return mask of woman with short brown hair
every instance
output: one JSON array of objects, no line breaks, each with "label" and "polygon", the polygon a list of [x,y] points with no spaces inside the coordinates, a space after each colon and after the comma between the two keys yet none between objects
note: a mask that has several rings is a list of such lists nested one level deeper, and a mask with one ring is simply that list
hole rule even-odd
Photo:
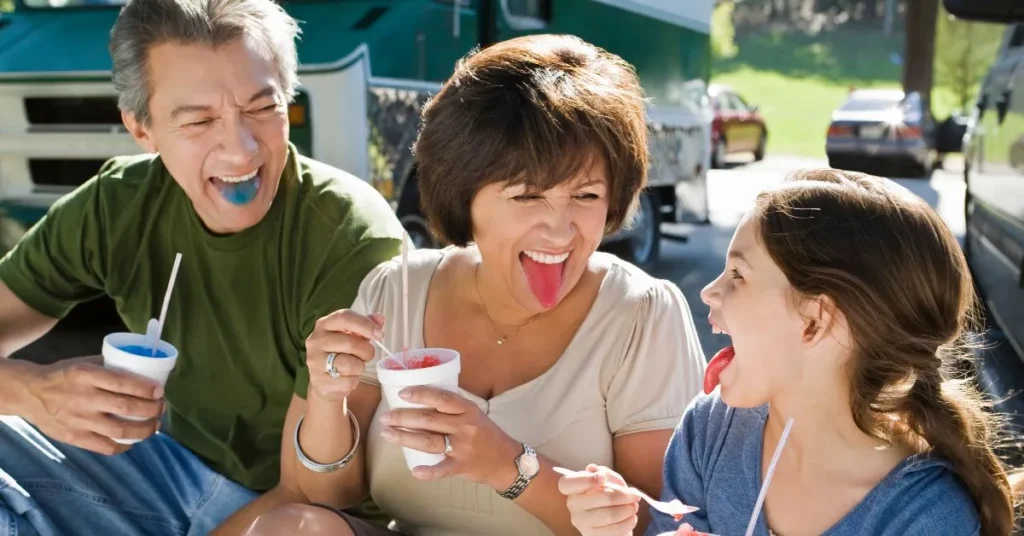
[{"label": "woman with short brown hair", "polygon": [[[590,462],[610,465],[631,484],[654,496],[661,491],[661,462],[673,429],[700,388],[705,361],[686,302],[678,288],[597,249],[605,235],[627,222],[644,183],[648,165],[644,94],[631,67],[619,58],[571,36],[539,35],[510,40],[467,56],[423,112],[423,126],[415,146],[424,213],[446,249],[413,251],[408,262],[410,325],[403,325],[400,260],[381,265],[364,280],[353,308],[322,321],[307,343],[311,385],[306,415],[296,434],[296,487],[313,503],[341,509],[357,504],[368,492],[395,524],[387,530],[324,508],[294,506],[263,516],[252,532],[295,531],[300,521],[319,524],[332,534],[509,534],[575,534],[553,466],[582,469]],[[413,346],[457,349],[462,361],[458,395],[429,388],[410,388],[408,399],[426,408],[389,410],[376,378],[376,354],[368,339],[378,337],[397,350],[407,329]],[[447,455],[438,466],[407,469],[400,446]],[[323,373],[329,355],[339,378]]]}]

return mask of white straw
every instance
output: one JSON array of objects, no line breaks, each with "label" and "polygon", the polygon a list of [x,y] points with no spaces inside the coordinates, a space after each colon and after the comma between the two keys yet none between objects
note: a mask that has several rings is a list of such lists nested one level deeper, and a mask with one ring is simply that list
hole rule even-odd
[{"label": "white straw", "polygon": [[165,322],[171,296],[178,272],[182,256],[183,255],[177,252],[173,266],[172,271],[165,294],[158,322],[156,333],[156,338],[152,350],[151,355],[156,356],[157,348],[161,339],[162,330]]},{"label": "white straw", "polygon": [[408,281],[408,258],[409,240],[408,233],[403,233],[402,252],[402,291],[403,333],[402,347],[403,357],[402,364],[404,366],[409,346],[409,332],[410,334],[408,303],[409,296]]},{"label": "white straw", "polygon": [[767,470],[765,478],[761,488],[745,534],[747,536],[752,536],[756,523],[758,517],[765,499],[767,490],[770,483],[782,450],[793,425],[794,419],[790,416],[781,436]]},{"label": "white straw", "polygon": [[371,343],[383,352],[388,357],[394,360],[400,364],[404,367],[404,363],[403,363],[388,349],[380,342],[376,340],[371,340]]}]

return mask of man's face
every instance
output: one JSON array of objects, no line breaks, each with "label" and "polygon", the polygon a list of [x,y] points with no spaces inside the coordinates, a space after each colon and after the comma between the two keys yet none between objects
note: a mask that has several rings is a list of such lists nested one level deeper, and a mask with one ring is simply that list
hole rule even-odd
[{"label": "man's face", "polygon": [[158,152],[168,170],[190,199],[199,217],[211,232],[222,234],[234,233],[255,225],[266,215],[275,196],[287,159],[288,122],[286,98],[271,60],[262,57],[242,39],[216,48],[168,43],[156,45],[149,50],[150,124],[144,126],[131,114],[123,113],[124,122],[137,141],[149,152]]}]

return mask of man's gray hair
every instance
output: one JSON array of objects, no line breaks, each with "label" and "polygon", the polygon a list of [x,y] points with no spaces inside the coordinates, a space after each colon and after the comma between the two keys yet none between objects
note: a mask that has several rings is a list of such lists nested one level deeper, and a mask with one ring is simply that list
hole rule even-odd
[{"label": "man's gray hair", "polygon": [[275,65],[281,86],[289,101],[293,98],[298,81],[297,73],[298,61],[295,41],[300,32],[297,22],[272,0],[129,0],[122,9],[111,33],[110,49],[113,65],[113,83],[119,94],[119,108],[134,115],[142,123],[149,124],[149,105],[151,88],[148,79],[148,53],[153,46],[164,43],[217,47],[242,39]]}]

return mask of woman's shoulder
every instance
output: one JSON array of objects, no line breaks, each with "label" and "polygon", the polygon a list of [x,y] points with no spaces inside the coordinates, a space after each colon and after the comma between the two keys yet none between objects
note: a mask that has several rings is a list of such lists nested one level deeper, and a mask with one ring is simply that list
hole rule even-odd
[{"label": "woman's shoulder", "polygon": [[977,534],[980,528],[980,520],[977,508],[967,487],[954,470],[950,462],[942,457],[926,454],[918,454],[907,458],[894,469],[842,523],[844,530],[830,531],[829,536],[844,536],[852,533],[845,528],[856,528],[857,534],[866,533],[899,536],[906,534],[945,534],[967,536]]},{"label": "woman's shoulder", "polygon": [[651,316],[674,309],[688,310],[686,300],[678,286],[670,281],[653,276],[642,269],[614,255],[603,252],[595,252],[590,260],[592,269],[601,270],[605,273],[600,292],[614,297],[604,302],[616,312],[624,313],[631,308],[636,315]]},{"label": "woman's shoulder", "polygon": [[[399,287],[402,283],[402,256],[399,254],[375,267],[364,277],[360,289],[360,295],[376,295],[387,290],[391,287]],[[408,270],[409,283],[411,287],[422,281],[428,281],[445,255],[447,250],[441,249],[416,249],[408,252]]]}]

